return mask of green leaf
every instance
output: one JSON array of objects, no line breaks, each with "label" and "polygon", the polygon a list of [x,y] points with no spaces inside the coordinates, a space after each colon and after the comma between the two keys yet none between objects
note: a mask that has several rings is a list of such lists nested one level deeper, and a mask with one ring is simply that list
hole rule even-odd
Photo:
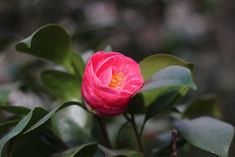
[{"label": "green leaf", "polygon": [[10,145],[8,153],[9,153],[8,157],[48,157],[52,155],[54,153],[66,149],[63,147],[65,147],[58,138],[53,135],[52,132],[49,131],[45,129],[42,130],[23,135],[17,137],[12,140]]},{"label": "green leaf", "polygon": [[201,116],[209,116],[218,118],[222,118],[222,114],[220,109],[219,107],[219,103],[217,97],[214,95],[204,95],[206,96],[202,96],[188,103],[186,108],[184,112],[183,113],[183,117],[190,118],[195,118]]},{"label": "green leaf", "polygon": [[[176,99],[175,100],[174,102],[186,94],[189,88],[196,89],[196,86],[193,81],[192,78],[190,70],[184,67],[180,66],[168,66],[155,74],[148,80],[147,80],[142,89],[141,94],[143,95],[144,105],[144,106],[149,107],[152,109],[155,108],[154,106],[157,102],[160,97],[168,93],[169,93],[175,92],[179,94],[175,94],[175,98],[170,99],[172,100]],[[156,107],[158,110],[164,108],[162,107],[167,107],[167,105],[162,105],[158,107]],[[169,100],[167,104],[172,104]],[[157,112],[153,110],[149,112]]]},{"label": "green leaf", "polygon": [[145,58],[139,63],[144,80],[148,80],[151,76],[159,71],[164,68],[168,66],[177,65],[186,67],[192,70],[193,68],[193,64],[187,62],[181,59],[171,55],[163,54],[157,54]]},{"label": "green leaf", "polygon": [[147,122],[146,121],[152,118],[159,113],[164,109],[167,109],[173,105],[176,100],[178,100],[179,96],[178,97],[178,92],[171,92],[169,93],[168,93],[158,98],[151,104],[149,106],[147,109],[145,116],[145,120],[143,121]]},{"label": "green leaf", "polygon": [[67,102],[59,106],[58,106],[52,110],[52,111],[47,114],[33,125],[25,131],[24,130],[24,134],[25,134],[32,131],[37,128],[41,126],[50,120],[50,119],[55,113],[64,108],[71,105],[78,105],[83,107],[81,104],[81,103],[73,101],[68,101],[70,102]]},{"label": "green leaf", "polygon": [[67,58],[69,57],[70,49],[70,38],[63,28],[57,25],[51,24],[42,27],[35,31],[32,35],[25,39],[19,42],[16,46],[16,50],[36,56],[53,62],[60,65],[66,65],[67,63]]},{"label": "green leaf", "polygon": [[154,74],[151,78],[147,80],[142,88],[142,91],[145,91],[150,90],[156,88],[169,87],[173,87],[177,88],[177,87],[181,88],[182,87],[186,87],[194,89],[196,89],[196,85],[194,83],[192,79],[191,72],[189,69],[181,66],[169,66],[161,70]]},{"label": "green leaf", "polygon": [[43,117],[46,113],[46,111],[44,109],[40,108],[35,108],[35,109],[29,112],[15,127],[7,134],[0,140],[0,156],[1,156],[4,146],[8,141],[20,134],[25,130],[30,127],[39,119]]},{"label": "green leaf", "polygon": [[[92,115],[87,113],[84,109],[79,106],[78,106],[72,105],[74,106],[69,106],[57,112],[52,118],[53,131],[56,132],[57,136],[65,143],[69,146],[72,147],[76,146],[82,143],[85,143],[91,141],[91,137],[90,132],[93,126]],[[97,135],[97,131],[96,129],[96,133]]]},{"label": "green leaf", "polygon": [[229,146],[230,146],[232,140],[234,135],[234,128],[229,124],[212,118],[206,117],[202,117],[191,120],[175,120],[173,123],[174,127],[178,130],[181,136],[191,144],[194,146],[206,151],[213,153],[221,157],[228,157]]},{"label": "green leaf", "polygon": [[88,144],[84,144],[79,146],[75,148],[70,149],[60,153],[55,153],[57,154],[52,155],[52,157],[90,157],[94,156],[95,152],[96,154],[97,148],[97,144],[95,143],[90,143]]},{"label": "green leaf", "polygon": [[71,46],[71,38],[63,28],[57,25],[53,24],[49,24],[42,27],[35,31],[32,35],[25,39],[19,42],[16,46],[16,50],[20,52],[26,53],[54,63],[65,67],[70,73],[75,75],[79,75],[81,79],[84,66],[84,64],[81,58],[78,54],[72,53]]},{"label": "green leaf", "polygon": [[18,115],[25,115],[30,112],[30,109],[22,106],[0,106],[0,111],[4,111]]},{"label": "green leaf", "polygon": [[66,101],[72,100],[76,100],[80,102],[81,102],[81,84],[79,80],[75,77],[67,73],[63,72],[50,70],[51,71],[44,71],[41,75],[41,79],[43,84],[49,92],[50,92],[54,95]]},{"label": "green leaf", "polygon": [[72,74],[75,74],[76,78],[77,76],[80,82],[82,81],[83,71],[84,73],[85,64],[80,55],[75,53],[70,53],[70,60],[71,64],[70,62],[71,66],[70,68],[71,70],[69,71],[72,71]]}]

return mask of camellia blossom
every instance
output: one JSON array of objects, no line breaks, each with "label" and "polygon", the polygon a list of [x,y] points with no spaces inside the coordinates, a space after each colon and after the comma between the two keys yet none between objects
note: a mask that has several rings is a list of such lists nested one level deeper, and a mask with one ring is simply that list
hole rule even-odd
[{"label": "camellia blossom", "polygon": [[140,70],[139,65],[132,59],[120,53],[116,52],[112,52],[106,53],[107,52],[98,51],[89,59],[84,71],[82,83],[82,95],[87,107],[93,111],[97,114],[103,116],[112,116],[120,114],[124,112],[130,100],[141,88],[144,82]]}]

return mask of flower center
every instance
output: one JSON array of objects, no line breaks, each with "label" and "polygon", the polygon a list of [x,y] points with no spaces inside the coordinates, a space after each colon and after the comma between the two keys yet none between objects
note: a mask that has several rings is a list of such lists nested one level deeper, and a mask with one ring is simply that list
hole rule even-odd
[{"label": "flower center", "polygon": [[112,78],[108,86],[109,87],[114,88],[121,87],[123,85],[123,81],[126,79],[123,74],[122,72],[117,72],[119,73],[114,73],[112,76]]}]

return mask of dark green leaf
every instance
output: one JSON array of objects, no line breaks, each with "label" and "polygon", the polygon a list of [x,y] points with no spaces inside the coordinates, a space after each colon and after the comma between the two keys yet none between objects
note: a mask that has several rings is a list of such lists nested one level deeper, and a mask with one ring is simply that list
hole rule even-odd
[{"label": "dark green leaf", "polygon": [[16,136],[22,133],[23,131],[32,126],[32,124],[33,124],[40,119],[46,114],[46,111],[44,109],[40,108],[35,108],[35,109],[29,112],[15,127],[7,134],[0,140],[0,156],[2,153],[2,151],[5,144],[10,140]]},{"label": "dark green leaf", "polygon": [[35,31],[32,35],[25,39],[19,42],[16,46],[16,50],[25,53],[35,56],[36,56],[42,59],[50,61],[56,64],[64,66],[71,74],[75,74],[76,76],[80,75],[80,77],[82,76],[82,72],[84,67],[83,62],[81,58],[78,54],[72,53],[71,46],[71,41],[70,37],[65,30],[61,27],[57,25],[53,24],[49,24],[42,27]]},{"label": "dark green leaf", "polygon": [[81,88],[81,82],[75,77],[69,74],[64,72],[56,71],[50,70],[52,71],[44,71],[41,75],[41,79],[43,84],[49,92],[50,92],[54,95],[66,101],[72,100],[76,100],[80,102],[81,102],[81,91],[80,86]]},{"label": "dark green leaf", "polygon": [[67,58],[69,57],[70,49],[70,38],[69,36],[62,27],[61,27],[57,25],[51,24],[42,27],[35,31],[32,35],[18,43],[16,46],[16,49],[21,52],[27,53],[53,62],[60,65],[66,65],[67,63]]},{"label": "dark green leaf", "polygon": [[54,153],[59,151],[64,150],[64,145],[50,132],[46,130],[42,130],[44,131],[34,132],[16,137],[10,144],[9,153],[8,157],[48,157],[52,155]]},{"label": "dark green leaf", "polygon": [[171,55],[161,54],[156,54],[143,59],[139,64],[141,69],[142,74],[144,78],[144,80],[148,80],[151,76],[159,71],[164,68],[168,66],[177,65],[186,67],[192,70],[193,66],[194,65],[183,60]]},{"label": "dark green leaf", "polygon": [[234,134],[234,128],[229,124],[212,118],[206,117],[202,117],[191,120],[175,120],[173,124],[175,128],[179,131],[180,135],[191,144],[194,146],[204,150],[215,154],[222,157],[228,157],[228,155],[229,147],[233,138]]},{"label": "dark green leaf", "polygon": [[210,116],[218,118],[221,118],[222,116],[222,115],[221,111],[219,107],[219,103],[217,97],[214,95],[207,95],[200,97],[192,101],[187,105],[186,109],[183,113],[183,117],[190,118],[195,118],[201,116]]},{"label": "dark green leaf", "polygon": [[91,143],[87,144],[81,145],[75,148],[70,149],[60,153],[55,153],[57,154],[52,155],[52,157],[93,157],[97,150],[97,144],[95,143]]}]

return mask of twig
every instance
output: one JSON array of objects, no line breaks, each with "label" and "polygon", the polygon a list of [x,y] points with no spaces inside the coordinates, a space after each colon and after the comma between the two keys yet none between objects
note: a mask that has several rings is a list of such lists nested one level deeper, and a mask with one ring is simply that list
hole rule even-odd
[{"label": "twig", "polygon": [[172,131],[171,140],[171,147],[172,145],[171,150],[171,157],[177,157],[177,143],[178,133],[175,129]]},{"label": "twig", "polygon": [[136,137],[139,149],[139,151],[143,153],[144,155],[144,150],[142,145],[141,138],[138,132],[135,119],[134,115],[131,111],[130,113],[131,117],[131,121],[130,121],[133,127],[134,132]]}]

